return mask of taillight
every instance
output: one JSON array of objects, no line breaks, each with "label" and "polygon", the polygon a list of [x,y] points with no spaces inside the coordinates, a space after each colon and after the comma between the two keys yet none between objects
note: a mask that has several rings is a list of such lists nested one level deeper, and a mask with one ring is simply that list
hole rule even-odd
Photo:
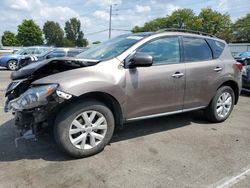
[{"label": "taillight", "polygon": [[242,72],[243,66],[241,63],[236,63],[236,66],[240,72]]}]

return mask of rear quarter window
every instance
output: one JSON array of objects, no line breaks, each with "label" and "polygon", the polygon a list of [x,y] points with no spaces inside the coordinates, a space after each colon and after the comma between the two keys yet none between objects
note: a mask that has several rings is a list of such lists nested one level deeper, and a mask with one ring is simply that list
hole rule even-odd
[{"label": "rear quarter window", "polygon": [[219,58],[223,51],[225,47],[225,44],[222,42],[211,39],[206,39],[211,48],[213,53],[213,57],[214,59]]},{"label": "rear quarter window", "polygon": [[184,61],[187,62],[203,61],[212,60],[213,58],[212,52],[209,46],[206,41],[202,38],[188,37],[183,37],[184,55]]}]

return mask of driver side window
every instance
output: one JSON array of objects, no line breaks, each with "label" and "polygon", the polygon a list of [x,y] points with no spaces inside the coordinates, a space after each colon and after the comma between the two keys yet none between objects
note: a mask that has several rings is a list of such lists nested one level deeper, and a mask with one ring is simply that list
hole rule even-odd
[{"label": "driver side window", "polygon": [[153,58],[153,65],[166,64],[172,64],[179,63],[180,61],[180,55],[179,42],[179,38],[177,37],[167,37],[163,38],[159,38],[155,40],[153,40],[145,44],[137,49],[137,52],[140,52],[145,53],[152,56]]}]

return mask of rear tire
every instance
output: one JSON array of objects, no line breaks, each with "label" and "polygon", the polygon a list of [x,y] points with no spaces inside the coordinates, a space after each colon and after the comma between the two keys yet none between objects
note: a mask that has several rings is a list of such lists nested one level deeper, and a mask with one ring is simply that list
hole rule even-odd
[{"label": "rear tire", "polygon": [[114,130],[115,126],[114,119],[113,115],[109,108],[103,104],[97,101],[85,101],[87,102],[74,103],[62,110],[57,116],[55,123],[54,129],[54,133],[55,139],[59,146],[68,154],[73,157],[78,158],[87,157],[98,153],[103,150],[105,146],[109,143],[112,137]]},{"label": "rear tire", "polygon": [[232,88],[228,86],[222,86],[222,87],[218,89],[216,94],[212,100],[209,105],[205,110],[205,115],[208,120],[212,122],[217,123],[225,121],[228,118],[232,111],[234,106],[235,100],[235,96],[234,92]]},{"label": "rear tire", "polygon": [[10,70],[15,71],[16,70],[18,65],[16,64],[19,63],[15,60],[9,60],[7,64],[7,68]]}]

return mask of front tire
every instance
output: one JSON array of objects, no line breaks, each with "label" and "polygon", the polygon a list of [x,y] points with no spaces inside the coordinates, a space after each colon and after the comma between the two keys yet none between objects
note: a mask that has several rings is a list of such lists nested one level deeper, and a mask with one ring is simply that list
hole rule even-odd
[{"label": "front tire", "polygon": [[88,102],[74,103],[69,106],[61,111],[57,116],[55,123],[54,129],[54,133],[55,139],[59,146],[67,153],[73,157],[79,158],[86,157],[96,154],[103,150],[105,146],[109,143],[112,137],[114,130],[115,124],[113,115],[109,108],[103,104],[97,101],[86,101]]},{"label": "front tire", "polygon": [[227,86],[222,86],[222,87],[218,89],[216,94],[212,100],[209,105],[205,110],[205,115],[208,120],[212,122],[217,123],[225,121],[228,118],[232,111],[234,106],[235,100],[235,96],[234,92],[231,87]]},{"label": "front tire", "polygon": [[7,64],[7,68],[10,70],[15,71],[17,68],[17,61],[15,60],[9,60]]}]

